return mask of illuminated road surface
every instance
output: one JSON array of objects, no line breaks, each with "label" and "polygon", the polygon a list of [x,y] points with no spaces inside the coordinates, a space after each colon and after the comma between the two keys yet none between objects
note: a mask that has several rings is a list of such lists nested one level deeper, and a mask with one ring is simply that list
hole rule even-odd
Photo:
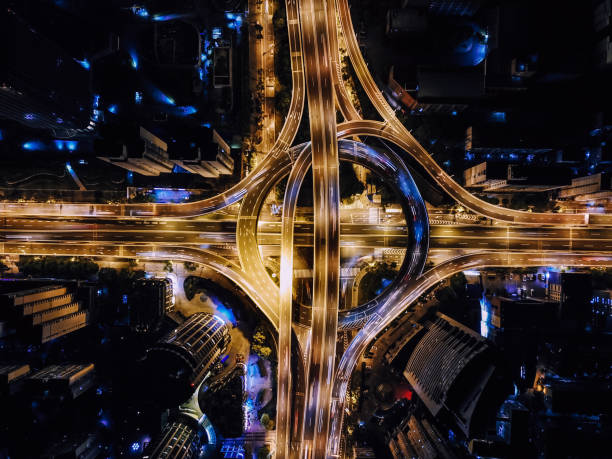
[{"label": "illuminated road surface", "polygon": [[313,187],[314,233],[312,320],[306,367],[307,377],[301,456],[305,458],[324,457],[326,451],[329,425],[329,407],[335,362],[335,350],[337,335],[339,284],[339,204],[338,152],[336,134],[336,118],[327,19],[327,3],[320,0],[301,0],[300,17],[304,55],[305,76],[310,120]]}]

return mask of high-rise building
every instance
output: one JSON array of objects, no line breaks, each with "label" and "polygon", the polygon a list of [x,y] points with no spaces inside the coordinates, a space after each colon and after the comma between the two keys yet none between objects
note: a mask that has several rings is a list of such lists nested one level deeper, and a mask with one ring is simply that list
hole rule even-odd
[{"label": "high-rise building", "polygon": [[2,49],[2,65],[0,69],[0,118],[13,120],[29,127],[50,130],[56,135],[62,137],[69,137],[76,134],[77,130],[86,128],[90,120],[92,105],[92,99],[89,88],[90,75],[86,68],[89,64],[85,60],[80,64],[57,45],[31,28],[27,22],[11,9],[5,7],[0,10],[0,40],[3,44]]},{"label": "high-rise building", "polygon": [[429,0],[428,5],[428,10],[434,14],[460,16],[472,16],[476,13],[483,2],[480,0]]},{"label": "high-rise building", "polygon": [[437,428],[425,418],[419,419],[413,415],[404,420],[395,430],[392,434],[388,444],[394,459],[413,458],[417,457],[422,458],[438,458],[453,459],[457,457],[449,447],[443,435],[441,435]]},{"label": "high-rise building", "polygon": [[26,375],[30,372],[30,366],[26,364],[0,364],[0,395],[10,395],[15,393]]},{"label": "high-rise building", "polygon": [[[518,155],[538,154],[550,152],[556,146],[550,138],[545,140],[540,136],[540,132],[520,125],[506,126],[473,125],[466,128],[465,151],[474,154],[487,154],[492,155],[505,154],[509,158],[513,158],[513,154],[518,160]],[[506,112],[493,112],[492,117],[500,120],[505,120]],[[501,125],[505,122],[501,121]]]},{"label": "high-rise building", "polygon": [[175,165],[169,160],[167,143],[140,125],[136,133],[131,129],[120,128],[114,129],[103,139],[96,143],[96,151],[100,153],[99,159],[131,171],[147,176],[157,176],[161,173],[171,173]]},{"label": "high-rise building", "polygon": [[506,329],[539,327],[551,327],[556,320],[556,315],[558,308],[558,303],[555,301],[548,301],[536,298],[510,298],[498,296],[492,296],[489,301],[485,301],[481,304],[482,310],[482,315],[488,325],[497,329]]},{"label": "high-rise building", "polygon": [[593,10],[593,26],[596,37],[596,64],[603,66],[612,64],[612,0],[600,0],[595,3]]},{"label": "high-rise building", "polygon": [[28,385],[35,396],[59,398],[68,395],[75,399],[94,385],[95,379],[95,375],[94,364],[62,364],[60,365],[51,365],[43,369],[28,376],[27,381]]},{"label": "high-rise building", "polygon": [[209,129],[202,133],[195,142],[178,141],[169,144],[169,156],[176,166],[189,172],[209,178],[216,178],[222,175],[232,175],[234,168],[234,161],[231,155],[231,148],[218,133],[213,129]]},{"label": "high-rise building", "polygon": [[558,195],[559,199],[581,201],[606,202],[612,200],[612,173],[599,173],[572,179],[571,185],[566,186],[560,189]]},{"label": "high-rise building", "polygon": [[539,166],[526,166],[503,163],[496,163],[487,161],[469,168],[464,171],[465,186],[471,188],[478,188],[486,192],[494,191],[503,192],[523,191],[530,192],[547,191],[557,189],[570,182],[570,171],[566,168],[558,168]]},{"label": "high-rise building", "polygon": [[467,437],[479,432],[484,432],[492,416],[509,391],[508,384],[502,372],[497,368],[495,355],[492,348],[480,335],[456,321],[442,314],[437,314],[436,320],[427,326],[428,329],[416,346],[409,359],[403,374],[433,416],[443,415],[459,427]]},{"label": "high-rise building", "polygon": [[173,307],[173,289],[171,280],[167,278],[151,278],[149,279],[140,279],[134,282],[134,287],[129,304],[129,320],[130,328],[137,332],[147,332],[157,328],[161,320]]},{"label": "high-rise building", "polygon": [[403,0],[401,6],[426,9],[429,13],[437,15],[462,16],[473,16],[478,10],[483,2],[482,0]]},{"label": "high-rise building", "polygon": [[196,426],[192,426],[193,422],[184,415],[178,419],[165,425],[158,439],[149,446],[142,458],[154,459],[167,458],[196,459],[198,456],[200,441],[200,436]]},{"label": "high-rise building", "polygon": [[371,447],[363,446],[353,446],[351,458],[354,459],[372,459],[376,457],[374,452],[372,448]]},{"label": "high-rise building", "polygon": [[160,400],[164,400],[171,404],[177,404],[187,399],[204,379],[210,368],[217,360],[223,354],[227,351],[231,340],[228,326],[223,320],[216,316],[206,313],[196,313],[161,339],[147,351],[145,364],[149,372],[155,375],[156,383],[151,388]]},{"label": "high-rise building", "polygon": [[560,303],[559,316],[562,324],[568,325],[572,323],[578,328],[582,328],[591,321],[592,307],[591,303],[592,297],[591,275],[587,272],[551,272],[548,274],[547,287],[547,294],[549,298]]},{"label": "high-rise building", "polygon": [[558,327],[558,313],[559,305],[557,301],[534,298],[510,298],[498,296],[487,296],[481,300],[481,334],[493,342],[505,357],[506,366],[512,378],[519,388],[528,388],[535,375],[537,360],[538,336],[544,332]]},{"label": "high-rise building", "polygon": [[593,291],[592,300],[591,299],[593,319],[592,320],[592,325],[594,330],[603,330],[608,331],[612,329],[612,290],[597,290]]},{"label": "high-rise building", "polygon": [[60,285],[37,286],[28,288],[28,283],[8,282],[3,287],[12,291],[0,294],[0,317],[7,320],[8,324],[17,331],[20,338],[26,338],[38,343],[44,343],[82,328],[88,325],[90,320],[89,310],[83,308],[81,302],[75,299],[75,294],[69,291],[68,287]]},{"label": "high-rise building", "polygon": [[179,133],[183,140],[156,134],[139,125],[137,136],[133,129],[117,128],[108,128],[109,132],[106,138],[97,142],[96,149],[100,154],[99,159],[131,171],[147,176],[157,176],[162,173],[181,172],[187,172],[197,174],[207,178],[217,178],[221,175],[229,175],[233,174],[234,164],[230,147],[217,132],[211,129],[207,129],[196,135],[192,142],[187,132]]}]

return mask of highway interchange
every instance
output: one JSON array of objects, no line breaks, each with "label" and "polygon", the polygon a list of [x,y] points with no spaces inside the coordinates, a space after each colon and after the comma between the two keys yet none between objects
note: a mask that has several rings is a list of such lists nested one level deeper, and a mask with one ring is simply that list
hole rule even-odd
[{"label": "highway interchange", "polygon": [[[0,203],[0,253],[105,256],[109,257],[165,259],[193,261],[223,274],[245,291],[279,331],[279,347],[276,457],[338,457],[346,388],[352,372],[367,343],[427,289],[457,271],[485,266],[539,266],[543,265],[612,266],[612,226],[611,215],[532,213],[501,208],[478,199],[455,182],[399,122],[368,70],[354,33],[347,0],[286,0],[293,88],[289,113],[272,149],[247,177],[222,194],[204,200],[182,204],[98,204]],[[403,163],[392,152],[380,153],[347,139],[368,136],[381,137],[411,155],[443,190],[469,210],[494,220],[496,225],[429,225],[426,212],[412,179],[396,181],[410,225],[384,224],[340,224],[337,164],[341,158],[380,169],[391,183],[395,179],[386,167],[401,168]],[[354,310],[338,312],[339,273],[342,250],[393,247],[408,249],[398,280],[377,299]],[[312,322],[309,337],[304,343],[295,343],[295,321],[291,314],[295,247],[312,246],[314,254]],[[361,120],[342,83],[338,50],[338,32],[343,35],[352,64],[361,84],[384,121]],[[259,219],[261,207],[272,185],[289,173],[281,220],[267,221]],[[297,221],[295,217],[299,187],[310,164],[313,169],[314,210],[313,221]],[[307,96],[312,142],[292,147]],[[281,257],[280,289],[266,272],[259,247]],[[361,328],[340,361],[335,363],[337,329]],[[461,255],[451,258],[420,275],[427,254],[451,250]],[[292,374],[292,352],[298,344],[303,346],[293,356],[307,355],[303,374]],[[228,212],[217,218],[199,217],[226,209],[240,202],[237,215]],[[303,390],[305,394],[303,410],[292,395]],[[336,107],[346,120],[336,126]],[[337,17],[342,30],[335,30]]]}]

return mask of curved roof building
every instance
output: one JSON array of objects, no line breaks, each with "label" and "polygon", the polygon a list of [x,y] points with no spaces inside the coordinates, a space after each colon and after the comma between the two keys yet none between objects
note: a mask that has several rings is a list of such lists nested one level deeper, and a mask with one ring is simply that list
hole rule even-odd
[{"label": "curved roof building", "polygon": [[152,445],[148,449],[143,458],[153,459],[158,458],[193,459],[199,457],[200,436],[197,429],[184,419],[179,419],[165,425],[160,435]]},{"label": "curved roof building", "polygon": [[490,414],[494,414],[510,386],[503,384],[502,373],[498,370],[494,351],[484,338],[464,325],[442,314],[438,314],[435,322],[431,324],[413,352],[404,371],[404,375],[415,391],[433,415],[447,414],[467,436],[483,429],[488,420]]},{"label": "curved roof building", "polygon": [[166,335],[147,351],[145,363],[156,383],[151,386],[157,398],[170,404],[177,404],[187,399],[204,379],[209,369],[221,355],[227,351],[231,340],[228,327],[224,321],[218,317],[207,313],[196,313],[190,317],[183,323]]}]

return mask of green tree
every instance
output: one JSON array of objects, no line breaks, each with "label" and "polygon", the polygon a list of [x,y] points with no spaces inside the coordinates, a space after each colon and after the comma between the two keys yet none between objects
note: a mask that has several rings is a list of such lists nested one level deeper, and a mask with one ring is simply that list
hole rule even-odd
[{"label": "green tree", "polygon": [[270,455],[270,450],[268,446],[267,445],[263,445],[257,452],[257,459],[267,459]]},{"label": "green tree", "polygon": [[257,22],[254,26],[254,27],[256,34],[256,38],[259,39],[263,39],[263,26],[258,23]]},{"label": "green tree", "polygon": [[366,268],[366,274],[361,279],[359,283],[358,296],[358,301],[360,305],[376,297],[378,293],[383,287],[384,280],[391,281],[397,276],[397,271],[388,264],[378,262],[373,266]]},{"label": "green tree", "polygon": [[112,284],[116,282],[118,277],[117,275],[117,271],[116,270],[112,268],[105,267],[100,269],[98,273],[98,279],[101,283],[106,284]]},{"label": "green tree", "polygon": [[164,265],[163,270],[169,273],[171,273],[173,272],[173,268],[172,261],[170,260],[166,260],[164,263]]},{"label": "green tree", "polygon": [[191,272],[195,271],[197,268],[197,267],[196,263],[188,261],[187,261],[183,263],[185,270]]},{"label": "green tree", "polygon": [[251,348],[254,353],[263,359],[269,359],[272,353],[272,349],[269,344],[267,335],[262,325],[258,325],[255,330],[253,334],[252,340],[252,344]]},{"label": "green tree", "polygon": [[53,277],[86,278],[90,277],[98,272],[99,267],[93,260],[86,258],[79,258],[57,257],[53,256],[45,257],[21,256],[17,264],[19,271],[26,275],[34,277],[39,277],[44,276]]},{"label": "green tree", "polygon": [[260,420],[261,424],[267,429],[265,430],[273,430],[274,428],[275,423],[273,419],[272,420],[268,413],[264,413],[261,417]]},{"label": "green tree", "polygon": [[10,270],[10,267],[3,262],[5,261],[0,261],[0,275],[3,275],[5,272]]},{"label": "green tree", "polygon": [[496,205],[499,205],[500,201],[497,197],[482,196],[481,199],[485,201],[486,202]]},{"label": "green tree", "polygon": [[364,191],[365,187],[358,179],[352,164],[347,162],[341,162],[339,169],[339,179],[340,196],[343,200],[347,199],[356,194],[360,194]]},{"label": "green tree", "polygon": [[376,190],[381,196],[381,202],[383,206],[397,202],[397,197],[389,186],[385,184],[383,180],[374,173],[369,173],[366,179],[366,183],[376,186]]},{"label": "green tree", "polygon": [[455,291],[457,295],[461,295],[465,292],[465,288],[467,284],[467,280],[463,272],[459,272],[451,276],[450,280],[450,284],[451,288]]}]

